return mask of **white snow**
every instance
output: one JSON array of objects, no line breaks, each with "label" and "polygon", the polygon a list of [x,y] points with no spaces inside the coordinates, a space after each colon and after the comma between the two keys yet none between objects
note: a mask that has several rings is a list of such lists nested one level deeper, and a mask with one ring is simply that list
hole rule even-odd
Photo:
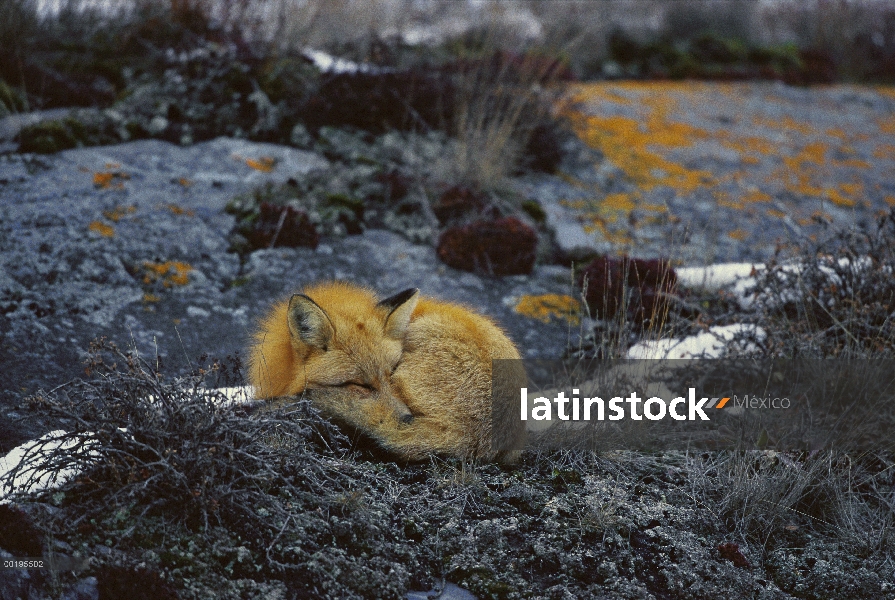
[{"label": "white snow", "polygon": [[677,338],[643,341],[636,344],[628,350],[627,359],[678,359],[701,358],[721,358],[729,351],[749,354],[758,349],[753,341],[737,342],[738,338],[749,337],[761,342],[767,334],[762,328],[747,324],[734,324],[723,326],[714,326],[705,332],[683,338]]},{"label": "white snow", "polygon": [[679,267],[674,269],[680,284],[685,288],[712,291],[731,286],[744,279],[753,278],[761,271],[765,270],[765,265],[761,263],[724,263],[720,264],[698,267]]},{"label": "white snow", "polygon": [[334,56],[322,51],[309,48],[305,48],[302,53],[307,59],[311,60],[316,67],[322,72],[326,73],[341,74],[348,73],[352,74],[359,73],[363,73],[376,74],[388,71],[388,70],[374,65],[357,63],[352,61]]},{"label": "white snow", "polygon": [[19,469],[14,478],[0,487],[0,504],[8,502],[7,497],[11,494],[19,492],[35,492],[60,486],[76,475],[78,471],[73,467],[51,471],[41,470],[42,465],[55,451],[69,449],[84,441],[68,436],[64,430],[54,430],[37,439],[25,443],[13,449],[4,457],[0,458],[0,481],[4,480],[9,473],[18,467]]},{"label": "white snow", "polygon": [[754,289],[757,277],[765,271],[766,267],[761,263],[724,263],[700,267],[686,267],[674,268],[680,287],[707,292],[715,292],[724,290],[733,295],[741,308],[745,310],[751,308],[755,300]]},{"label": "white snow", "polygon": [[[70,436],[63,430],[54,430],[35,440],[29,441],[13,449],[0,459],[0,504],[8,502],[8,496],[14,493],[30,493],[58,487],[77,475],[78,471],[74,467],[52,471],[42,470],[45,461],[56,451],[70,449],[88,439],[91,434],[87,433],[80,439]],[[255,402],[254,389],[250,386],[211,389],[209,390],[200,389],[199,392],[222,393],[226,397],[221,406],[248,404]],[[4,482],[5,477],[18,466],[19,470],[11,482]]]},{"label": "white snow", "polygon": [[220,393],[227,397],[227,401],[222,405],[233,405],[250,404],[256,401],[254,394],[254,388],[251,386],[242,386],[238,387],[232,387],[218,388],[208,391]]}]

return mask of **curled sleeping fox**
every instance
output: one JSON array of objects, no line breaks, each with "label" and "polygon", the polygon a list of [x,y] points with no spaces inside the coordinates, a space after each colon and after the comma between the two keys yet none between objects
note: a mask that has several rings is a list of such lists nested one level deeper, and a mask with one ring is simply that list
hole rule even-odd
[{"label": "curled sleeping fox", "polygon": [[[313,405],[326,415],[366,433],[387,450],[406,460],[418,460],[432,454],[510,463],[517,461],[525,435],[524,423],[517,418],[518,406],[510,400],[499,400],[492,416],[492,359],[519,359],[519,353],[503,331],[489,319],[459,305],[422,297],[416,289],[406,290],[381,301],[367,288],[340,282],[329,282],[313,286],[275,305],[259,327],[250,350],[249,378],[258,399],[292,397],[306,393]],[[513,377],[526,385],[521,364]],[[500,424],[495,436],[491,419]]]}]

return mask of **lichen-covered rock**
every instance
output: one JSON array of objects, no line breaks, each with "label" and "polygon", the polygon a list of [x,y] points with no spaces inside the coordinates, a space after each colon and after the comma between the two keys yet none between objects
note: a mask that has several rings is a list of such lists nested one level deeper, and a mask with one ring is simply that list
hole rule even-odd
[{"label": "lichen-covered rock", "polygon": [[515,217],[506,217],[494,220],[480,220],[464,226],[451,227],[442,234],[438,243],[437,252],[440,259],[447,264],[458,269],[495,275],[517,275],[530,273],[535,262],[538,237],[536,231]]}]

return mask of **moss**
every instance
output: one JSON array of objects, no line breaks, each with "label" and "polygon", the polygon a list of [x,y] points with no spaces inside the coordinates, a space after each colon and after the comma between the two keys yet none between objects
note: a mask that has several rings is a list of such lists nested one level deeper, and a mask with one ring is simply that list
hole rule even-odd
[{"label": "moss", "polygon": [[80,111],[63,119],[40,122],[23,128],[18,137],[20,152],[30,152],[44,154],[49,154],[77,147],[102,145],[121,141],[121,137],[114,131],[114,123],[103,114],[93,111]]},{"label": "moss", "polygon": [[532,199],[524,200],[521,206],[524,211],[538,223],[542,223],[546,221],[547,215],[540,203],[536,200]]},{"label": "moss", "polygon": [[52,154],[62,150],[74,148],[80,144],[75,132],[79,129],[74,125],[78,122],[71,119],[47,121],[24,127],[19,135],[19,151],[43,154]]},{"label": "moss", "polygon": [[0,117],[26,110],[26,102],[24,96],[17,90],[9,85],[0,78]]}]

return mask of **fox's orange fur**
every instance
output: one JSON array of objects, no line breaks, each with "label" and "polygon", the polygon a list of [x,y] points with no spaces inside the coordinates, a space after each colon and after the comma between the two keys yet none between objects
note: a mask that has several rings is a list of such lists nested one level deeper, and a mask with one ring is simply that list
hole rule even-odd
[{"label": "fox's orange fur", "polygon": [[493,359],[519,359],[518,351],[502,330],[491,321],[463,306],[420,297],[412,289],[380,302],[372,291],[346,283],[330,282],[311,287],[288,301],[277,304],[262,322],[251,349],[249,377],[258,398],[294,396],[307,392],[312,402],[326,414],[368,434],[382,446],[404,459],[415,460],[433,454],[513,462],[525,433],[522,421],[510,418],[518,409],[515,403],[497,407],[501,424],[497,448],[493,446],[491,380]]}]

